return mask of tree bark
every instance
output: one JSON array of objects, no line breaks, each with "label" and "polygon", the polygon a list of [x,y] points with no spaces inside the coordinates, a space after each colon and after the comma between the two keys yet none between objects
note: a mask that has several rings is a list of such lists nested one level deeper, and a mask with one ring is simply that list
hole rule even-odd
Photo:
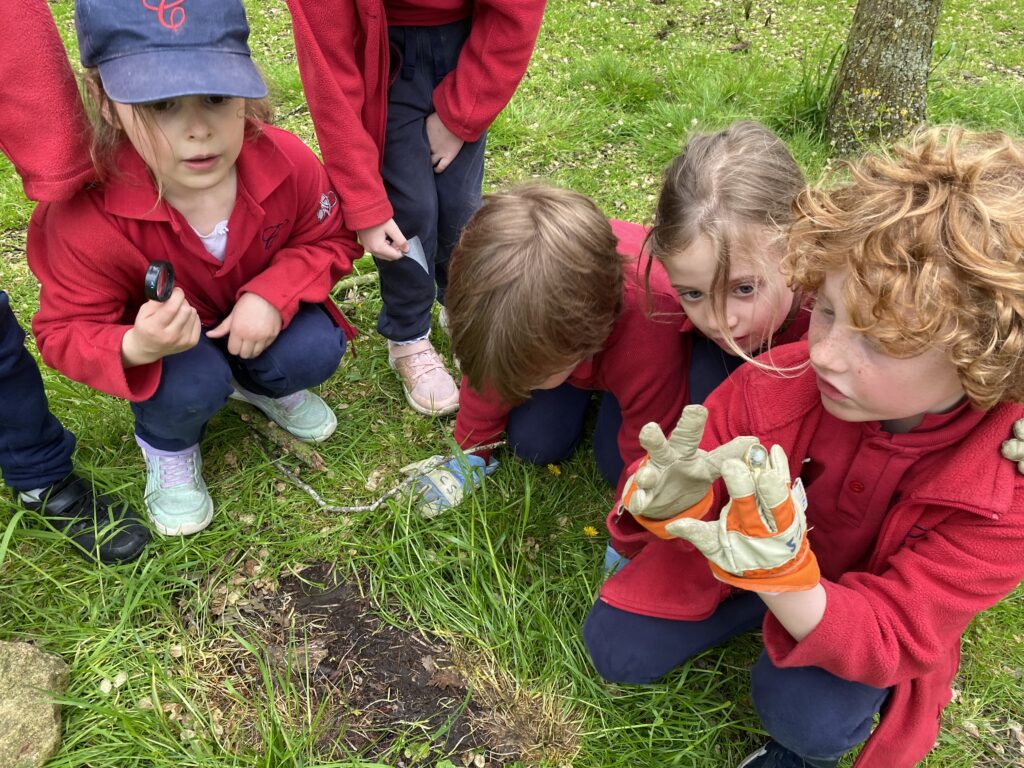
[{"label": "tree bark", "polygon": [[848,153],[866,142],[891,140],[902,136],[925,121],[927,84],[935,29],[943,0],[858,0],[843,59],[830,94],[825,123],[826,135],[840,153]]}]

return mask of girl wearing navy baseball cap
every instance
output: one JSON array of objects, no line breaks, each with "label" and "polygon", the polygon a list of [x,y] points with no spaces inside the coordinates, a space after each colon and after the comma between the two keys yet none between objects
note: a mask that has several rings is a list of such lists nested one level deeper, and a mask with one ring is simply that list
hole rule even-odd
[{"label": "girl wearing navy baseball cap", "polygon": [[[203,479],[199,444],[208,420],[232,397],[248,400],[294,436],[307,441],[324,441],[336,429],[336,417],[327,404],[310,390],[335,372],[353,330],[329,298],[329,289],[363,251],[335,211],[337,199],[319,159],[296,136],[268,125],[267,89],[249,54],[247,21],[240,0],[76,0],[76,26],[94,127],[92,155],[100,181],[68,202],[39,205],[29,227],[28,262],[42,284],[40,311],[32,323],[44,361],[69,377],[131,402],[137,439],[147,465],[146,508],[156,530],[167,535],[191,534],[208,526],[214,507]],[[153,261],[170,262],[177,285],[168,294],[146,299],[143,280]]]}]

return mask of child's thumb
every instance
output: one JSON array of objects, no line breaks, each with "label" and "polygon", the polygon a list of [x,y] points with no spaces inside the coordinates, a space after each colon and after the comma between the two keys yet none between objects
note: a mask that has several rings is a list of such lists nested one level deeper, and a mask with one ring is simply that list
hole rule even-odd
[{"label": "child's thumb", "polygon": [[679,538],[689,541],[708,558],[712,559],[722,548],[717,535],[717,523],[709,522],[687,518],[681,518],[667,524],[665,528],[667,532]]}]

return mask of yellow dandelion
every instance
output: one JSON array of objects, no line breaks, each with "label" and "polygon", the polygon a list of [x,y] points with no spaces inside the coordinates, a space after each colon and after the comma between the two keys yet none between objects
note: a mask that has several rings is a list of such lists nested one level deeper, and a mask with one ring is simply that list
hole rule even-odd
[{"label": "yellow dandelion", "polygon": [[586,537],[591,538],[597,537],[598,533],[597,529],[593,526],[587,526],[583,527],[583,533]]},{"label": "yellow dandelion", "polygon": [[561,469],[558,465],[554,464],[548,464],[547,469],[551,474],[557,477],[561,475]]}]

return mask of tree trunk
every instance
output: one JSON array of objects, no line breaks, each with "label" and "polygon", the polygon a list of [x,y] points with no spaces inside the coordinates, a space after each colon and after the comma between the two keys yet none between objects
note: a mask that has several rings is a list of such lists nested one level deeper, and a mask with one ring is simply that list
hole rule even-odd
[{"label": "tree trunk", "polygon": [[927,83],[934,34],[943,0],[858,0],[843,59],[830,94],[825,123],[826,135],[840,153],[847,153],[870,141],[888,141],[902,136],[925,120]]}]

